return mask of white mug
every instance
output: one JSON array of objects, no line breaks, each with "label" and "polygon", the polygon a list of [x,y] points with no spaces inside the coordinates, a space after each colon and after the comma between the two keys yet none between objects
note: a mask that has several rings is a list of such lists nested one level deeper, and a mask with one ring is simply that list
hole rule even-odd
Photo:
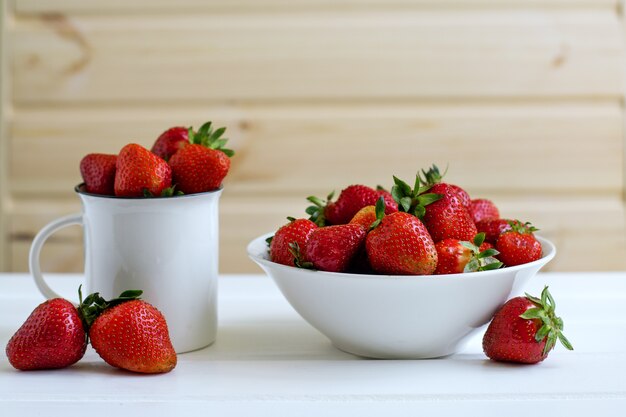
[{"label": "white mug", "polygon": [[84,229],[85,276],[86,282],[83,294],[98,292],[106,299],[114,298],[126,290],[143,290],[142,298],[159,309],[166,318],[173,346],[178,353],[200,349],[214,342],[217,330],[218,236],[218,204],[222,189],[210,192],[163,198],[124,198],[87,193],[80,184],[75,189],[82,201],[82,212],[54,220],[39,232],[32,243],[29,258],[30,270],[40,291],[47,298],[59,297],[43,279],[39,260],[42,247],[48,237],[56,231],[70,225],[82,225]]}]

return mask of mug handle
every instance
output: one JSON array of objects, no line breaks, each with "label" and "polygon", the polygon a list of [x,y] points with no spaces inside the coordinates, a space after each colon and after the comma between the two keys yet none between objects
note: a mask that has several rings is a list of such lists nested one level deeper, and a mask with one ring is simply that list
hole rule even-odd
[{"label": "mug handle", "polygon": [[45,281],[41,272],[40,259],[41,250],[45,242],[52,234],[61,229],[73,225],[83,225],[83,217],[81,213],[74,214],[59,218],[47,224],[35,237],[30,248],[29,259],[29,265],[30,271],[40,292],[48,299],[57,298],[64,298],[49,287]]}]

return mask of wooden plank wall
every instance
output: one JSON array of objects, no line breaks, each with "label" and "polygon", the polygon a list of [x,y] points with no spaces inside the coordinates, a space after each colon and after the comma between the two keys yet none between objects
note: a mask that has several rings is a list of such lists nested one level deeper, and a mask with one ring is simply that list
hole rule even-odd
[{"label": "wooden plank wall", "polygon": [[[216,0],[146,1],[16,0],[8,3],[7,48],[3,48],[9,70],[2,79],[11,94],[2,114],[6,131],[1,137],[5,182],[1,217],[7,226],[2,245],[8,256],[0,265],[3,270],[26,271],[28,249],[35,232],[53,218],[80,209],[72,187],[79,182],[78,163],[86,152],[115,152],[130,140],[149,146],[160,132],[170,125],[198,125],[208,118],[227,126],[236,154],[221,205],[221,271],[226,272],[260,271],[245,257],[247,241],[282,224],[286,216],[303,214],[307,194],[325,195],[353,183],[390,185],[392,173],[408,178],[433,162],[449,168],[448,180],[464,185],[471,195],[495,199],[504,215],[533,221],[560,249],[551,270],[618,270],[626,268],[626,234],[624,210],[624,24],[621,5],[615,0],[502,0],[496,3],[485,0]],[[81,231],[77,228],[56,235],[44,248],[44,271],[79,271],[82,267]]]}]

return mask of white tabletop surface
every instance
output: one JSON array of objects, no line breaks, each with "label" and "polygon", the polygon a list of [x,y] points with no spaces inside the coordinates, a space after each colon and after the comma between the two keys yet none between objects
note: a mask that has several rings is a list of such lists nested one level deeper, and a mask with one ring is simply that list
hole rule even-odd
[{"label": "white tabletop surface", "polygon": [[[81,416],[200,414],[215,416],[235,415],[308,416],[365,416],[415,415],[431,411],[437,415],[526,416],[530,415],[581,416],[625,416],[626,408],[626,273],[544,273],[536,276],[526,289],[538,295],[544,284],[548,284],[557,302],[557,312],[564,318],[566,334],[576,349],[571,353],[560,346],[541,364],[529,366],[499,364],[487,360],[481,349],[481,333],[462,352],[448,358],[433,360],[367,360],[336,350],[325,337],[301,319],[285,300],[271,280],[261,275],[220,277],[218,342],[208,348],[179,356],[178,366],[169,374],[150,376],[137,375],[108,367],[90,347],[84,359],[73,367],[54,371],[19,372],[13,369],[4,355],[0,355],[0,416],[52,415]],[[43,301],[28,275],[0,274],[0,343],[3,347],[34,307]],[[80,280],[78,275],[53,275],[48,279],[52,287],[72,299]]]}]

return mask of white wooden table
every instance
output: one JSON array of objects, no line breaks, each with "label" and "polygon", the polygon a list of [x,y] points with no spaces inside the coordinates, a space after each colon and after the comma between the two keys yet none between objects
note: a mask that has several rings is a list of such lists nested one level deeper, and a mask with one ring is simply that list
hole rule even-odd
[{"label": "white wooden table", "polygon": [[[360,416],[419,415],[426,412],[455,416],[461,415],[526,416],[530,414],[581,416],[626,416],[626,273],[590,274],[552,274],[537,275],[526,289],[538,295],[545,282],[557,299],[557,311],[564,318],[566,333],[576,350],[570,353],[559,345],[544,363],[532,366],[497,364],[485,359],[480,346],[482,334],[478,335],[463,352],[448,358],[435,360],[387,361],[358,358],[334,349],[327,339],[301,319],[282,297],[273,283],[264,276],[223,276],[220,283],[220,326],[217,343],[203,350],[180,355],[177,368],[167,375],[141,376],[114,369],[102,362],[90,347],[81,362],[67,369],[52,371],[20,372],[13,369],[4,355],[0,355],[0,415],[4,417],[36,414],[74,416],[148,415],[157,416],[176,413],[216,416],[235,415],[308,416]],[[28,275],[0,274],[0,342],[3,346],[36,305],[43,301]],[[64,295],[74,298],[80,276],[51,276],[48,281]]]}]

